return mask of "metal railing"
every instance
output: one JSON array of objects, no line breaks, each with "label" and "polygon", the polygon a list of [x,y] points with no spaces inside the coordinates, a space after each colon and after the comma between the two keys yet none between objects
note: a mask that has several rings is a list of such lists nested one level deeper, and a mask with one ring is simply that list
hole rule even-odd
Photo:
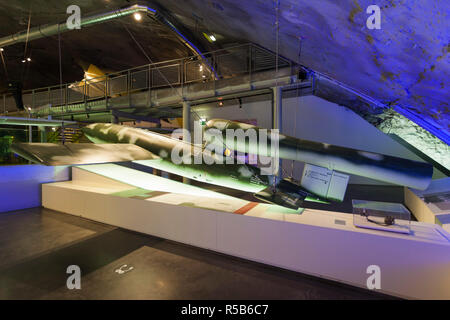
[{"label": "metal railing", "polygon": [[[166,87],[177,87],[196,82],[207,82],[230,78],[247,74],[251,78],[253,73],[276,69],[276,54],[254,44],[247,44],[205,53],[203,57],[195,56],[150,64],[108,74],[95,78],[89,78],[73,83],[69,83],[36,89],[23,91],[22,97],[24,106],[33,113],[33,110],[42,107],[58,107],[76,104],[86,104],[91,101],[112,98],[136,92]],[[11,94],[2,94],[0,104],[0,112],[15,111],[17,110],[14,98]],[[278,62],[278,68],[292,67],[294,63],[280,56]]]}]

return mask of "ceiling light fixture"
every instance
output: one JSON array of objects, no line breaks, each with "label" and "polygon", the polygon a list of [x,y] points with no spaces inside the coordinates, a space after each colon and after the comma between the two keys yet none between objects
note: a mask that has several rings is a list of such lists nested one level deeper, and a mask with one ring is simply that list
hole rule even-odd
[{"label": "ceiling light fixture", "polygon": [[141,13],[137,12],[135,14],[134,12],[134,16],[133,14],[135,20],[138,21],[139,21],[143,18],[142,17]]},{"label": "ceiling light fixture", "polygon": [[4,50],[4,48],[0,48],[0,52],[3,52]]},{"label": "ceiling light fixture", "polygon": [[209,35],[210,40],[214,42],[217,40],[215,36],[211,34],[212,35]]}]

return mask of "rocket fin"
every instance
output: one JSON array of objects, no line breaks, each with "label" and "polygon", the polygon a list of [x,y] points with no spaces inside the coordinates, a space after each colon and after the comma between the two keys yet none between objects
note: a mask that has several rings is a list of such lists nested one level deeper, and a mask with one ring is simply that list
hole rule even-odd
[{"label": "rocket fin", "polygon": [[134,144],[104,144],[82,143],[68,143],[64,144],[44,143],[12,143],[11,150],[15,153],[24,158],[35,163],[51,166],[64,165],[74,165],[100,163],[117,162],[131,161],[136,160],[147,160],[158,159],[159,157],[148,151]]}]

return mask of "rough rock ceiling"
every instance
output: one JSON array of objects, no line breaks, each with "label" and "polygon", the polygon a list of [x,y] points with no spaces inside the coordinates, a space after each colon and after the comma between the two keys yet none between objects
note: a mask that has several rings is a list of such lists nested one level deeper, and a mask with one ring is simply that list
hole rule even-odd
[{"label": "rough rock ceiling", "polygon": [[[326,74],[388,105],[401,105],[436,127],[450,135],[449,87],[450,71],[449,55],[450,45],[450,32],[449,23],[450,1],[443,0],[280,0],[280,54],[298,62],[299,42],[301,37],[300,63]],[[163,0],[159,2],[189,28],[193,33],[201,36],[201,31],[208,30],[217,34],[220,46],[230,42],[254,42],[275,51],[275,2],[271,0]],[[72,59],[82,59],[110,69],[117,69],[147,63],[118,22],[86,29],[80,32],[71,32],[64,35],[64,73],[68,78],[77,72]],[[107,0],[100,1],[88,0],[71,1],[51,0],[40,0],[13,2],[0,0],[0,36],[26,29],[29,6],[34,10],[32,25],[62,20],[67,5],[76,2],[86,13],[135,3],[133,1]],[[137,26],[130,20],[127,21],[157,61],[184,55],[183,48],[163,32],[154,32],[151,26]],[[55,85],[59,80],[57,70],[57,43],[54,39],[33,41],[33,55],[39,55],[41,77],[36,79],[49,78]],[[366,7],[374,3],[381,7],[381,30],[366,29]],[[15,45],[16,54],[20,56],[23,46]]]}]

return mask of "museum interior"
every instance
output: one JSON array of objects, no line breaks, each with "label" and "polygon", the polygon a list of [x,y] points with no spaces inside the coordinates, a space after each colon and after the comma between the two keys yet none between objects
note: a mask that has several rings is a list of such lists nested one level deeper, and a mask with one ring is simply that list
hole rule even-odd
[{"label": "museum interior", "polygon": [[0,0],[0,299],[165,300],[253,299],[270,300],[349,299],[355,300],[416,299],[450,299],[450,95],[449,1],[353,0],[166,0],[144,1],[122,0]]}]

